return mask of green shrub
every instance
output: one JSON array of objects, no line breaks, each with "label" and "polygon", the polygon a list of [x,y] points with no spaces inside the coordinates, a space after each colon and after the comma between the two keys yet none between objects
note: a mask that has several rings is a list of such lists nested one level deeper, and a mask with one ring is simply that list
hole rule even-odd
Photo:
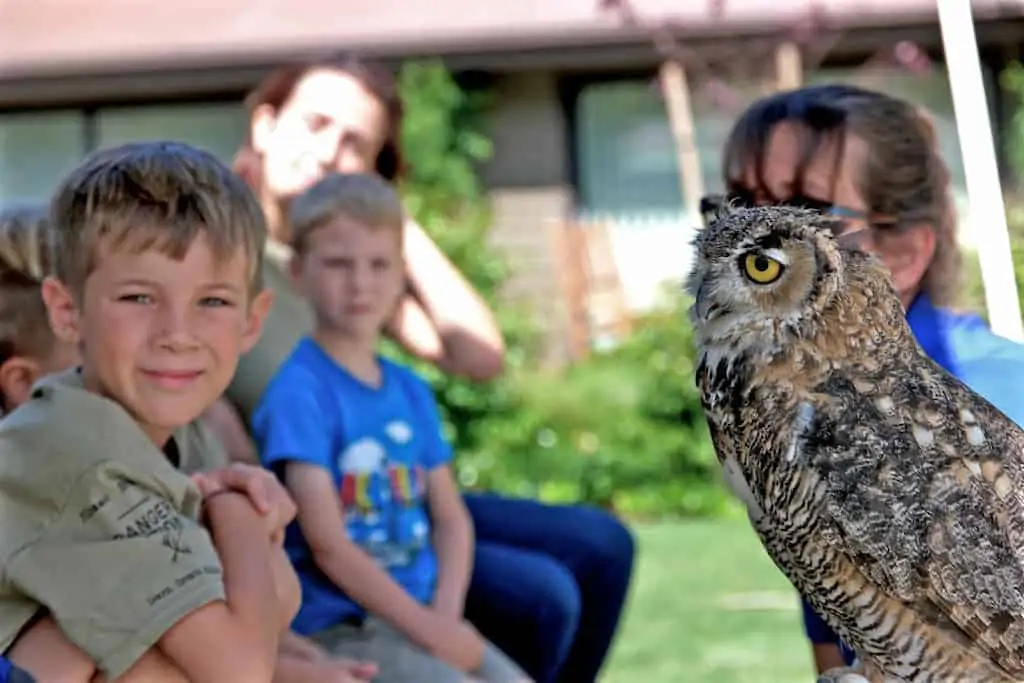
[{"label": "green shrub", "polygon": [[[1007,215],[1011,244],[1011,257],[1013,261],[1021,312],[1024,317],[1024,207],[1020,203],[1007,200]],[[980,315],[987,320],[984,289],[979,260],[976,252],[971,251],[964,254],[964,292],[960,302],[962,306]]]},{"label": "green shrub", "polygon": [[478,165],[491,157],[491,143],[483,131],[484,117],[490,100],[487,92],[463,90],[438,60],[405,63],[399,74],[398,82],[405,109],[402,143],[409,169],[400,187],[405,206],[496,312],[506,343],[506,376],[490,382],[473,382],[444,374],[433,366],[413,358],[393,344],[385,344],[385,352],[413,366],[434,388],[446,427],[458,454],[474,446],[472,425],[492,414],[510,410],[509,384],[513,375],[533,356],[532,346],[536,336],[524,312],[501,301],[498,293],[507,276],[506,265],[500,254],[488,247],[486,238],[491,219],[486,193],[478,178]]},{"label": "green shrub", "polygon": [[520,375],[515,391],[517,410],[491,416],[475,425],[478,446],[467,454],[471,482],[488,487],[501,488],[551,501],[580,501],[610,507],[632,517],[717,515],[732,511],[735,505],[720,484],[719,468],[708,436],[695,385],[691,330],[685,319],[682,299],[676,296],[671,303],[639,319],[635,333],[622,344],[557,373]]},{"label": "green shrub", "polygon": [[508,271],[502,257],[487,246],[486,235],[490,219],[486,195],[478,179],[477,166],[491,155],[490,143],[482,131],[488,93],[464,91],[439,62],[417,62],[404,65],[398,78],[407,113],[402,138],[411,171],[401,188],[407,207],[497,312],[508,350],[505,375],[493,382],[475,383],[448,376],[390,345],[386,351],[413,365],[433,385],[457,455],[456,466],[462,485],[562,502],[586,502],[615,508],[630,515],[713,515],[736,509],[719,483],[717,466],[694,385],[692,340],[680,297],[638,321],[636,333],[622,345],[557,373],[534,368],[536,334],[526,314],[498,297]]}]

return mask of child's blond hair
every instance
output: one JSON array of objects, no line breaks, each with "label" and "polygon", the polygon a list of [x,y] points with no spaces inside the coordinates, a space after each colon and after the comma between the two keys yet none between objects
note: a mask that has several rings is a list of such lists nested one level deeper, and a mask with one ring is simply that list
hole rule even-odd
[{"label": "child's blond hair", "polygon": [[0,363],[14,355],[46,356],[52,348],[55,338],[49,326],[46,308],[41,295],[41,284],[48,271],[48,254],[51,247],[53,234],[48,220],[46,206],[24,204],[0,208]]},{"label": "child's blond hair", "polygon": [[111,248],[138,251],[157,249],[173,258],[182,259],[197,236],[204,235],[218,259],[230,259],[241,247],[248,259],[251,289],[255,292],[261,288],[262,256],[266,238],[266,223],[258,201],[245,183],[212,154],[183,143],[156,141],[126,144],[92,153],[65,177],[55,193],[50,214],[55,236],[53,258],[54,274],[74,292],[80,294],[95,261],[101,241]]},{"label": "child's blond hair", "polygon": [[[45,206],[24,204],[0,208],[0,365],[15,356],[31,356],[37,358],[47,358],[53,350],[56,339],[49,325],[47,312],[41,293],[41,284],[48,271],[48,257],[53,237]],[[0,416],[11,408],[0,390]]]},{"label": "child's blond hair", "polygon": [[311,233],[338,218],[343,217],[371,228],[393,230],[402,235],[405,219],[405,215],[400,198],[390,183],[375,173],[331,173],[322,178],[292,202],[288,215],[292,247],[296,254],[302,254]]}]

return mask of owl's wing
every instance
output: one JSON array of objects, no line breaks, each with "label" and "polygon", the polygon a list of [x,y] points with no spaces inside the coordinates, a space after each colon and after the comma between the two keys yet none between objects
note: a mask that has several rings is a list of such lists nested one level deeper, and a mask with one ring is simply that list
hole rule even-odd
[{"label": "owl's wing", "polygon": [[855,380],[835,375],[819,388],[822,400],[808,454],[825,487],[827,512],[834,522],[835,542],[864,574],[890,595],[897,597],[971,649],[978,648],[1009,673],[1024,676],[1024,432],[998,410],[929,360],[921,371],[909,370],[874,380]]}]

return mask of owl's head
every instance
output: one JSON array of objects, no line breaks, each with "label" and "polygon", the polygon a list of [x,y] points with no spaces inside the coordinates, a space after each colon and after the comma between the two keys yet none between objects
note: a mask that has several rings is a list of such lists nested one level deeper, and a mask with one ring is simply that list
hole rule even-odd
[{"label": "owl's head", "polygon": [[698,342],[703,345],[725,345],[737,350],[754,349],[770,353],[795,340],[815,336],[822,315],[843,287],[845,275],[843,253],[832,233],[832,219],[811,210],[789,207],[725,208],[694,239],[695,256],[686,287],[694,302],[689,311]]}]

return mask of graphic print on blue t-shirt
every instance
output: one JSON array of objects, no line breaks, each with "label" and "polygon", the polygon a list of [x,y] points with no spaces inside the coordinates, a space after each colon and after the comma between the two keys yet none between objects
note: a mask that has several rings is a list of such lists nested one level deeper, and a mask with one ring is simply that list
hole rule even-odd
[{"label": "graphic print on blue t-shirt", "polygon": [[[406,463],[390,454],[413,441],[414,431],[403,421],[395,420],[384,427],[388,444],[371,437],[364,437],[346,447],[339,457],[340,495],[350,538],[365,550],[383,567],[404,567],[410,565],[427,544],[429,528],[422,512],[425,490],[425,474],[422,465]],[[395,438],[395,433],[401,434],[400,440]]]},{"label": "graphic print on blue t-shirt", "polygon": [[[343,512],[347,536],[377,562],[414,598],[425,603],[432,598],[437,572],[436,557],[430,541],[431,530],[426,500],[428,472],[450,461],[452,451],[442,435],[435,399],[429,386],[412,371],[385,359],[380,359],[382,379],[380,387],[372,387],[358,380],[330,358],[314,341],[307,339],[300,342],[272,380],[253,416],[253,430],[264,466],[281,474],[284,462],[295,461],[318,465],[331,473]],[[318,568],[296,522],[289,527],[284,544],[302,583],[303,602],[292,629],[308,635],[353,617],[360,618],[366,613]]]}]

